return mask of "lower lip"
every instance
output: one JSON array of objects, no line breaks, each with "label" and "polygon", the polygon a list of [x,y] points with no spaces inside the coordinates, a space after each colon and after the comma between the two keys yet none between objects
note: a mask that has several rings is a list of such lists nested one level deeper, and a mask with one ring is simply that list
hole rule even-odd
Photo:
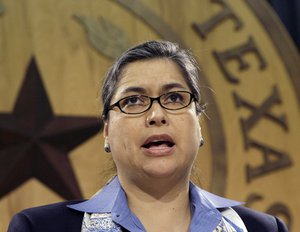
[{"label": "lower lip", "polygon": [[165,156],[171,155],[174,151],[175,149],[175,145],[171,147],[156,147],[148,148],[150,149],[144,148],[142,146],[142,151],[148,156],[152,156],[156,157]]}]

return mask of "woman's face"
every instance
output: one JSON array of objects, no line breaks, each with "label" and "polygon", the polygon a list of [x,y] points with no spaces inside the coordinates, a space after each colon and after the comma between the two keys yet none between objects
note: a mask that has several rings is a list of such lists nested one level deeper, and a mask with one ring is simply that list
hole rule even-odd
[{"label": "woman's face", "polygon": [[[201,130],[195,108],[195,103],[193,102],[187,107],[183,109],[174,111],[169,111],[161,107],[156,100],[148,111],[138,115],[130,115],[122,113],[117,107],[110,111],[109,118],[104,127],[104,135],[110,145],[113,158],[116,165],[119,177],[133,180],[134,178],[141,177],[167,178],[184,176],[189,177],[190,171],[194,160],[198,151],[201,134]],[[115,103],[122,98],[132,95],[141,94],[152,97],[156,97],[170,91],[190,91],[177,64],[170,60],[166,59],[154,59],[150,60],[133,62],[125,66],[123,70],[121,79],[118,84],[111,103]]]}]

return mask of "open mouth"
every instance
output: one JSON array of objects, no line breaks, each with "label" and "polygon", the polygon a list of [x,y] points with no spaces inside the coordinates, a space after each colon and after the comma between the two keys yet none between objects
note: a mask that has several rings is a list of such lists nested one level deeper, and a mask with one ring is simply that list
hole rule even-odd
[{"label": "open mouth", "polygon": [[175,146],[175,141],[174,143],[173,138],[166,134],[162,134],[160,135],[153,135],[147,138],[142,147],[143,148],[150,150],[162,150],[169,149]]},{"label": "open mouth", "polygon": [[163,141],[154,141],[147,143],[142,146],[144,148],[149,149],[157,147],[173,147],[175,144],[173,142],[169,141],[165,141],[161,140]]}]

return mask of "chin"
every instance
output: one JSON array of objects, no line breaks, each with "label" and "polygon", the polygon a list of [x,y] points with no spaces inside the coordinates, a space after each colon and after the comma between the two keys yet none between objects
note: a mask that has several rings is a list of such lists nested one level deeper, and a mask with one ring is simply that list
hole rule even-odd
[{"label": "chin", "polygon": [[146,176],[148,176],[152,178],[159,178],[157,179],[161,180],[165,178],[169,178],[174,175],[174,172],[169,172],[155,171],[151,171],[153,170],[149,171],[148,170],[144,172],[148,175]]},{"label": "chin", "polygon": [[[175,175],[179,172],[182,174],[182,173],[184,169],[178,167],[178,166],[170,164],[162,163],[164,164],[147,165],[147,166],[143,168],[144,173],[146,173],[149,177],[162,179],[165,178],[169,178]],[[186,168],[185,170],[187,170]]]}]

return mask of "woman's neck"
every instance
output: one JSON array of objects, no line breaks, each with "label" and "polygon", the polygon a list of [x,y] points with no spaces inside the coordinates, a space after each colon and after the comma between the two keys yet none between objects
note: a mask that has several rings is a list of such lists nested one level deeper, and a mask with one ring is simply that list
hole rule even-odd
[{"label": "woman's neck", "polygon": [[132,183],[121,178],[120,177],[120,182],[126,193],[129,207],[133,213],[137,216],[148,232],[149,231],[188,231],[191,218],[189,199],[189,181],[185,179],[176,182],[159,180],[144,181],[141,187],[138,183]]}]

